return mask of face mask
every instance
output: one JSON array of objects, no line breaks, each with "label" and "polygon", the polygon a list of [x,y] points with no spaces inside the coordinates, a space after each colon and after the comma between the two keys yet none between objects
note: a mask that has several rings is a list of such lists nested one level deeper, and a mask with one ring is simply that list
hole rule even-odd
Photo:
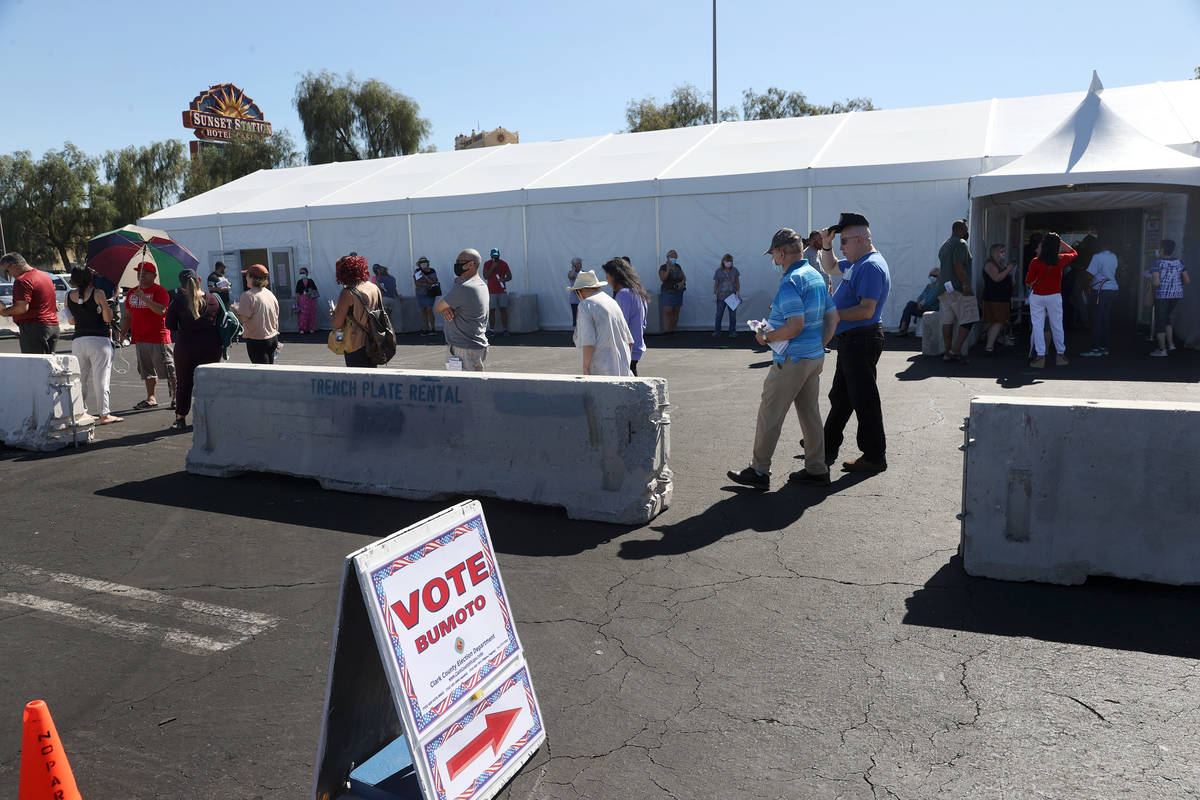
[{"label": "face mask", "polygon": [[306,278],[308,277],[308,273],[306,272],[300,272],[300,277],[302,278]]},{"label": "face mask", "polygon": [[472,262],[454,262],[453,269],[455,276],[460,276],[464,274],[467,269],[467,265]]},{"label": "face mask", "polygon": [[726,261],[722,263],[725,268],[729,268],[732,267],[732,262],[730,261]]},{"label": "face mask", "polygon": [[667,259],[667,263],[673,266],[676,262],[676,258],[674,257],[668,257]]},{"label": "face mask", "polygon": [[932,284],[937,282],[938,278],[939,277],[935,275],[931,275],[930,277],[929,275],[929,283]]}]

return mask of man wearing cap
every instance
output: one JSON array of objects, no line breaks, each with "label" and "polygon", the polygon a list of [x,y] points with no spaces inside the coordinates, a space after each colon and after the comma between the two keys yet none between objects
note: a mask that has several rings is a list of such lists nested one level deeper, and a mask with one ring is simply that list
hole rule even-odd
[{"label": "man wearing cap", "polygon": [[[845,426],[853,413],[858,418],[857,442],[862,454],[860,458],[842,463],[843,470],[851,472],[879,472],[886,469],[886,446],[880,398],[876,381],[876,367],[882,351],[884,339],[881,316],[890,288],[890,273],[885,259],[873,246],[868,221],[862,214],[843,212],[837,224],[822,231],[822,263],[828,273],[843,277],[832,298],[839,316],[834,340],[838,357],[829,397],[831,406],[824,427],[826,463],[834,463],[843,440]],[[839,260],[832,253],[833,236],[839,235],[843,259]]]},{"label": "man wearing cap", "polygon": [[479,276],[481,257],[477,250],[466,249],[460,252],[453,266],[456,282],[455,287],[436,300],[434,311],[442,315],[445,321],[444,330],[447,346],[447,360],[458,358],[464,371],[483,371],[489,343],[486,333],[488,316],[488,287]]},{"label": "man wearing cap", "polygon": [[581,270],[567,290],[578,296],[579,302],[574,339],[581,356],[584,375],[625,377],[633,377],[630,367],[633,337],[620,307],[613,298],[601,289],[609,283],[598,280],[594,270]]},{"label": "man wearing cap", "polygon": [[47,273],[29,266],[19,253],[13,252],[0,256],[0,273],[6,274],[13,282],[12,306],[0,303],[0,316],[12,317],[18,329],[20,353],[25,354],[54,354],[59,334],[57,298],[53,281]]},{"label": "man wearing cap", "polygon": [[500,310],[501,322],[503,329],[501,335],[508,336],[507,320],[509,300],[506,290],[506,285],[512,278],[512,274],[508,264],[500,258],[500,251],[494,247],[491,251],[491,257],[483,266],[483,277],[486,282],[489,296],[488,332],[492,333],[495,329],[495,315],[496,309]]},{"label": "man wearing cap", "polygon": [[173,408],[176,386],[176,376],[170,336],[165,324],[165,313],[170,300],[168,292],[156,283],[157,269],[153,262],[143,261],[136,267],[138,286],[126,295],[126,310],[122,322],[122,339],[130,337],[136,349],[138,371],[146,386],[147,398],[134,406],[139,409],[157,407],[156,388],[158,377],[167,378]]},{"label": "man wearing cap", "polygon": [[226,309],[229,309],[231,304],[230,297],[230,288],[232,284],[225,274],[227,267],[223,261],[217,261],[214,266],[214,271],[207,276],[207,291],[220,297]]},{"label": "man wearing cap", "polygon": [[751,464],[739,472],[730,471],[726,474],[732,481],[762,490],[769,489],[770,465],[788,409],[794,406],[801,426],[805,451],[806,469],[791,473],[789,481],[824,486],[831,484],[825,458],[824,434],[819,409],[819,377],[823,367],[825,345],[833,335],[838,316],[822,276],[802,255],[804,240],[794,229],[784,228],[776,232],[766,253],[783,274],[772,302],[768,322],[772,330],[756,333],[758,343],[773,348],[773,362],[764,381],[758,414]]},{"label": "man wearing cap", "polygon": [[[951,236],[943,243],[938,254],[940,269],[938,280],[941,324],[945,351],[943,360],[947,362],[965,360],[965,355],[961,350],[974,325],[979,319],[979,307],[971,285],[972,260],[967,243],[969,232],[967,221],[960,219],[953,223]],[[958,336],[951,340],[956,321],[959,326]]]}]

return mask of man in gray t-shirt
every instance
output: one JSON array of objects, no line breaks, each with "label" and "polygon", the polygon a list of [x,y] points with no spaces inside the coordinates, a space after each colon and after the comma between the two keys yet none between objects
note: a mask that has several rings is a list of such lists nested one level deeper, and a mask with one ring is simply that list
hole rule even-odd
[{"label": "man in gray t-shirt", "polygon": [[478,275],[482,260],[479,252],[473,249],[464,249],[458,256],[453,266],[457,285],[435,302],[434,311],[442,315],[445,321],[444,329],[447,343],[447,359],[456,358],[461,360],[463,370],[483,371],[489,343],[486,335],[489,300],[487,285]]}]

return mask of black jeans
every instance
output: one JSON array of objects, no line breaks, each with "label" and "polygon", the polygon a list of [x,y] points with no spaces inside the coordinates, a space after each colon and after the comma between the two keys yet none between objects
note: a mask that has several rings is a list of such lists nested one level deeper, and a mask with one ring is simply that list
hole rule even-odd
[{"label": "black jeans", "polygon": [[247,350],[247,354],[251,363],[258,364],[274,364],[275,354],[278,344],[278,336],[263,340],[251,339],[244,339]]},{"label": "black jeans", "polygon": [[876,368],[883,348],[884,339],[882,325],[871,325],[851,329],[838,335],[835,340],[838,357],[832,384],[828,395],[831,405],[824,427],[826,461],[832,463],[836,458],[844,437],[844,429],[852,413],[858,417],[857,444],[863,455],[869,461],[880,463],[885,461],[886,446]]},{"label": "black jeans", "polygon": [[55,354],[60,331],[59,326],[36,322],[18,324],[19,349],[22,354]]},{"label": "black jeans", "polygon": [[909,301],[903,310],[899,326],[900,330],[907,331],[910,324],[910,320],[915,316],[919,321],[925,312],[920,307],[916,301]]},{"label": "black jeans", "polygon": [[357,350],[345,353],[344,358],[345,366],[359,368],[375,368],[376,365],[372,364],[367,356],[365,346]]},{"label": "black jeans", "polygon": [[1112,307],[1118,293],[1116,290],[1100,290],[1095,293],[1095,298],[1092,303],[1092,347],[1107,349]]}]

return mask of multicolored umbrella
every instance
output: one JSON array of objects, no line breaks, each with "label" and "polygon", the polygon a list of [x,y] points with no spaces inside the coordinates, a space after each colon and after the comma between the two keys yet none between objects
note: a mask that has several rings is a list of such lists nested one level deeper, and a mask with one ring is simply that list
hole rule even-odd
[{"label": "multicolored umbrella", "polygon": [[121,228],[98,235],[88,241],[87,265],[119,286],[134,286],[137,282],[133,270],[142,260],[155,263],[158,273],[158,282],[166,288],[175,289],[178,285],[178,274],[185,269],[195,269],[200,261],[188,250],[171,239],[166,232],[132,225],[127,225]]}]

